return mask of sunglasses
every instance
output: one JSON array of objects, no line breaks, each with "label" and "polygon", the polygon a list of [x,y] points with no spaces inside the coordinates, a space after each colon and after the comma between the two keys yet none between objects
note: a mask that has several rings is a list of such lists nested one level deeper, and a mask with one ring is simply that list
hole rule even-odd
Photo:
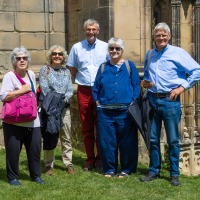
[{"label": "sunglasses", "polygon": [[27,61],[28,59],[28,57],[16,57],[16,61],[21,61],[22,60]]},{"label": "sunglasses", "polygon": [[121,47],[109,47],[109,50],[112,51],[115,49],[117,51],[121,51]]},{"label": "sunglasses", "polygon": [[54,56],[58,55],[59,56],[63,56],[63,52],[52,52],[52,54],[50,55]]}]

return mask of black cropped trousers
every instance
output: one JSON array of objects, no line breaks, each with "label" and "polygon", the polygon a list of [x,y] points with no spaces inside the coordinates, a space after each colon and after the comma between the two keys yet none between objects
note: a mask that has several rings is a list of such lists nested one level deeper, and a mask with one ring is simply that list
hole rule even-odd
[{"label": "black cropped trousers", "polygon": [[[28,163],[28,167],[30,174],[31,179],[34,179],[41,176],[41,162],[40,158],[41,154],[41,132],[40,127],[32,128],[25,127],[13,125],[11,124],[3,123],[4,140],[6,152],[6,166],[7,176],[8,180],[17,179],[19,178],[19,159],[21,150],[23,145],[25,146],[27,157]],[[22,165],[26,165],[26,163],[21,163]]]}]

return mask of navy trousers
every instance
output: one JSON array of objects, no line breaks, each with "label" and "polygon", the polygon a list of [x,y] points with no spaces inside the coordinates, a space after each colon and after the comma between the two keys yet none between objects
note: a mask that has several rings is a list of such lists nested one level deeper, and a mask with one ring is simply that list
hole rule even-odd
[{"label": "navy trousers", "polygon": [[114,109],[109,109],[97,108],[98,124],[98,136],[100,156],[103,169],[104,173],[108,173],[117,172],[118,164],[118,153],[119,151],[120,163],[120,172],[123,172],[129,174],[136,171],[138,160],[138,138],[137,129],[133,123],[132,118],[127,109],[120,110]]}]

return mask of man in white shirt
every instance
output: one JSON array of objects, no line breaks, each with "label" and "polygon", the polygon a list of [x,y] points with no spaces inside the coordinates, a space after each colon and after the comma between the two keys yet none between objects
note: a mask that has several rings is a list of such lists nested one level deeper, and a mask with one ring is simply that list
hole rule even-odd
[{"label": "man in white shirt", "polygon": [[[75,78],[75,81],[78,85],[77,96],[80,115],[82,126],[82,130],[83,140],[87,157],[86,162],[84,169],[86,171],[91,170],[95,168],[99,170],[101,166],[100,161],[97,141],[96,116],[96,105],[93,100],[92,93],[92,86],[93,86],[97,71],[100,65],[108,60],[108,48],[107,43],[100,40],[96,38],[99,33],[100,28],[99,24],[96,20],[92,19],[88,19],[84,24],[84,31],[86,39],[73,45],[68,58],[67,66],[69,66],[71,71],[72,77]],[[95,146],[96,148],[97,151],[95,151]]]}]

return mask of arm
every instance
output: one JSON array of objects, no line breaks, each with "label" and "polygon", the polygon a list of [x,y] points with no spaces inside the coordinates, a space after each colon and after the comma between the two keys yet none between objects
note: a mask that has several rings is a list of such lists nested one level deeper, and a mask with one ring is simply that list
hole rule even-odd
[{"label": "arm", "polygon": [[11,73],[8,73],[4,76],[1,88],[0,97],[0,99],[3,101],[9,101],[19,96],[31,91],[30,85],[29,84],[21,85],[22,84],[17,82],[20,82],[16,79],[14,73],[12,76]]},{"label": "arm", "polygon": [[195,84],[197,83],[197,82],[200,78],[200,66],[185,50],[181,49],[180,50],[182,54],[182,55],[180,58],[180,63],[178,64],[179,66],[188,76],[184,84],[174,89],[170,92],[170,100],[176,100],[176,99],[180,94],[184,92],[185,89],[189,89],[190,88]]},{"label": "arm", "polygon": [[50,91],[47,78],[48,74],[47,73],[47,66],[43,66],[40,70],[39,77],[39,83],[41,91],[43,94],[44,95],[46,95],[48,91],[49,92]]},{"label": "arm", "polygon": [[76,76],[77,70],[78,69],[74,67],[70,67],[71,77],[72,75],[72,80],[74,81]]},{"label": "arm", "polygon": [[149,68],[150,62],[152,51],[153,50],[149,50],[146,54],[144,66],[144,80],[141,81],[141,86],[147,89],[153,87],[153,82],[150,82],[149,79],[150,78],[149,75],[149,70],[148,72]]},{"label": "arm", "polygon": [[73,45],[70,52],[68,57],[67,66],[70,70],[72,77],[73,83],[76,77],[77,69],[77,58],[78,60],[77,55],[76,51],[77,52],[75,45]]},{"label": "arm", "polygon": [[131,68],[131,74],[130,72],[132,87],[133,87],[133,91],[134,99],[138,98],[140,95],[140,77],[137,69],[134,63],[132,61],[130,62],[131,66],[130,64]]},{"label": "arm", "polygon": [[67,90],[65,96],[65,101],[68,102],[69,102],[71,97],[72,97],[73,93],[73,87],[71,77],[71,75],[68,69],[67,70],[68,82],[67,86]]},{"label": "arm", "polygon": [[6,97],[3,101],[9,101],[19,96],[29,92],[31,91],[30,85],[28,84],[24,84],[26,85],[22,85],[22,88],[14,91],[12,92],[8,92],[7,96]]},{"label": "arm", "polygon": [[98,103],[99,99],[100,89],[101,73],[101,66],[100,66],[97,73],[95,80],[94,85],[92,89],[92,92],[93,98],[96,103],[97,106],[99,102]]}]

